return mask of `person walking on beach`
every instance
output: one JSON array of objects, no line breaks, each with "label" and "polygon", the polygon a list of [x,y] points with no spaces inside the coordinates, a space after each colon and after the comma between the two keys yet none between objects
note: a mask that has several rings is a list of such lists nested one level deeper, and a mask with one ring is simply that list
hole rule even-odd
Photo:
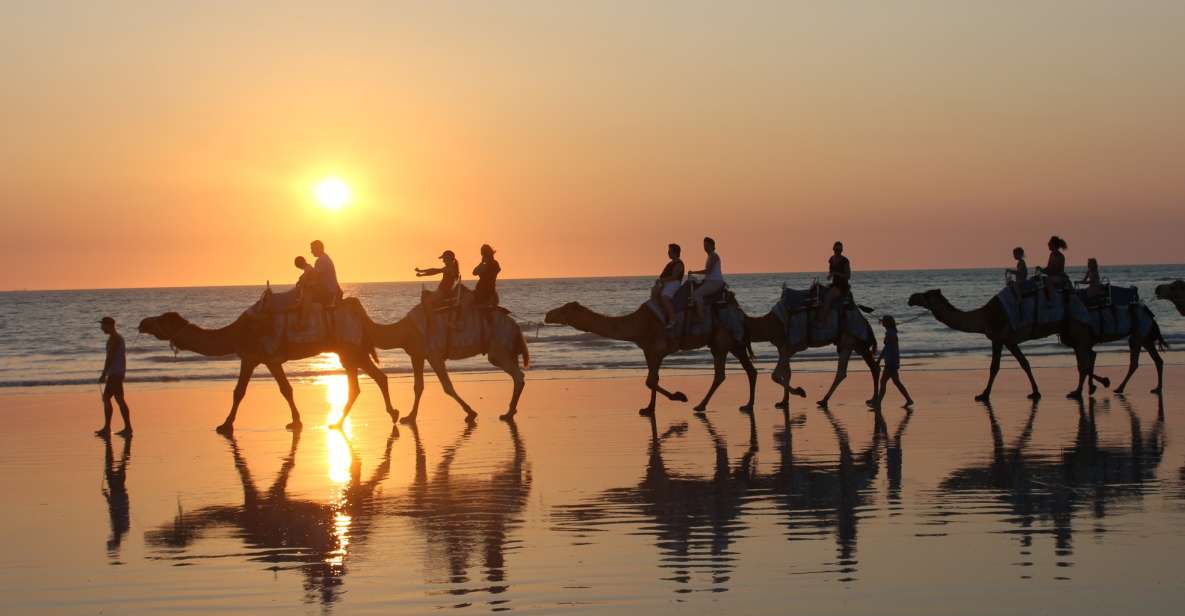
[{"label": "person walking on beach", "polygon": [[496,280],[501,270],[500,265],[494,257],[496,251],[488,244],[483,244],[480,249],[481,261],[473,270],[473,275],[479,278],[475,286],[474,303],[492,308],[499,305],[499,298],[496,288]]},{"label": "person walking on beach", "polygon": [[323,243],[319,240],[315,240],[310,243],[310,249],[316,260],[313,268],[315,272],[315,283],[312,287],[314,301],[325,306],[333,306],[342,299],[342,290],[339,284],[334,263],[325,251]]},{"label": "person walking on beach", "polygon": [[105,363],[98,382],[105,384],[102,395],[105,418],[104,426],[94,433],[101,437],[109,437],[113,412],[112,399],[113,397],[119,406],[125,428],[116,434],[123,436],[131,436],[132,432],[129,408],[125,400],[124,385],[126,370],[126,348],[124,339],[116,330],[115,319],[106,315],[100,320],[101,330],[108,335]]},{"label": "person walking on beach", "polygon": [[691,271],[689,274],[704,276],[704,280],[692,295],[692,300],[696,305],[701,323],[707,323],[708,317],[706,298],[722,290],[724,286],[721,260],[716,251],[716,245],[714,239],[706,236],[703,240],[703,246],[707,256],[704,270]]},{"label": "person walking on beach", "polygon": [[898,335],[895,319],[889,315],[884,315],[880,321],[885,330],[885,334],[881,353],[878,362],[884,362],[877,394],[868,404],[873,408],[879,408],[885,396],[889,379],[893,382],[905,399],[904,407],[909,408],[913,406],[914,402],[899,377],[900,357]]}]

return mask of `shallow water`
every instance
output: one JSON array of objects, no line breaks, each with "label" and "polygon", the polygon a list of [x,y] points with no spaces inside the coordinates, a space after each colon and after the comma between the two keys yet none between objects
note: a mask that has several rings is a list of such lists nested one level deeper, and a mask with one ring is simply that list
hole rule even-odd
[{"label": "shallow water", "polygon": [[[967,377],[918,374],[911,384],[920,403],[913,413],[894,408],[875,415],[861,406],[866,382],[846,386],[828,413],[800,401],[788,414],[771,408],[772,391],[763,384],[753,416],[731,410],[742,396],[741,379],[729,379],[707,416],[664,404],[653,422],[634,414],[641,390],[635,378],[532,380],[519,421],[510,424],[485,416],[469,427],[431,390],[418,428],[391,428],[369,385],[343,434],[316,427],[340,410],[345,391],[340,376],[297,387],[309,426],[298,436],[280,430],[284,404],[267,384],[252,391],[233,440],[209,432],[226,408],[226,387],[168,387],[132,392],[138,435],[105,442],[86,433],[96,408],[84,394],[28,390],[0,398],[10,429],[0,434],[0,472],[6,504],[0,586],[6,612],[151,613],[173,610],[423,613],[447,607],[469,612],[709,613],[1021,613],[1057,611],[1175,613],[1184,597],[1185,454],[1175,430],[1185,419],[1181,407],[1144,394],[1123,398],[1104,395],[1085,405],[1050,397],[1036,406],[1021,398],[1022,376],[1006,372],[992,407],[973,403]],[[670,378],[671,385],[702,392],[704,378]],[[462,380],[462,391],[488,393],[484,385]],[[28,426],[14,417],[35,414]]]},{"label": "shallow water", "polygon": [[[214,328],[231,322],[258,298],[263,287],[221,287],[0,293],[0,387],[90,384],[101,369],[105,340],[96,323],[100,315],[114,315],[128,341],[128,382],[235,379],[238,360],[232,356],[208,358],[191,353],[174,354],[166,343],[134,332],[141,318],[177,310],[197,324]],[[530,344],[532,364],[536,372],[644,368],[643,356],[629,343],[612,341],[566,327],[542,325],[546,311],[574,300],[607,314],[630,313],[649,296],[650,277],[619,277],[500,281],[501,301],[521,324]],[[983,336],[953,331],[907,303],[910,293],[939,287],[954,304],[968,310],[983,305],[1001,289],[1002,269],[857,272],[854,281],[858,301],[901,320],[901,350],[906,364],[940,370],[963,366],[963,360],[987,356],[991,346]],[[1144,300],[1158,316],[1163,334],[1170,344],[1185,343],[1185,324],[1167,302],[1154,299],[1155,285],[1185,276],[1185,265],[1109,266],[1104,272],[1117,284],[1137,286]],[[728,275],[728,281],[743,308],[751,315],[765,314],[780,297],[782,285],[806,289],[819,274],[799,273]],[[346,294],[359,298],[377,322],[394,322],[419,302],[421,283],[363,283],[346,285]],[[1042,365],[1073,365],[1073,354],[1052,337],[1023,344],[1026,353]],[[341,366],[318,358],[286,363],[289,376],[310,379]],[[809,350],[795,355],[796,369],[829,370],[835,351],[827,348]],[[702,369],[712,364],[707,352],[676,353],[663,363],[668,368]],[[393,374],[409,373],[409,365],[402,351],[382,351],[381,368]],[[1126,342],[1101,345],[1103,365],[1127,362]],[[482,356],[449,363],[453,372],[495,371]],[[755,346],[758,364],[767,367],[776,359],[776,350],[766,343]],[[1181,355],[1170,351],[1168,361],[1181,362]]]}]

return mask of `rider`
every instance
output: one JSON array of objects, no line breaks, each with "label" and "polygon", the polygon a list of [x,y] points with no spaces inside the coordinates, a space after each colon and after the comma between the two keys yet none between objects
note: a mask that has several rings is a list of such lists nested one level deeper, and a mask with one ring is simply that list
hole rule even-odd
[{"label": "rider", "polygon": [[1006,269],[1006,274],[1011,274],[1013,277],[1013,290],[1018,300],[1022,297],[1023,285],[1027,282],[1028,276],[1028,271],[1025,259],[1024,249],[1018,246],[1013,249],[1012,253],[1017,262],[1015,269]]},{"label": "rider", "polygon": [[501,270],[500,265],[494,258],[495,250],[488,244],[483,244],[480,249],[482,260],[473,270],[473,275],[478,277],[478,281],[475,287],[474,303],[480,305],[486,305],[490,307],[495,307],[499,305],[499,297],[496,290],[496,280]]},{"label": "rider", "polygon": [[1087,266],[1087,270],[1080,284],[1088,284],[1086,292],[1088,298],[1094,299],[1104,294],[1097,258],[1088,258]]},{"label": "rider", "polygon": [[839,240],[833,244],[833,254],[829,259],[829,272],[827,278],[832,281],[832,286],[824,298],[822,306],[817,318],[819,322],[825,322],[831,305],[834,299],[850,296],[850,288],[851,268],[849,259],[843,255],[844,246]]},{"label": "rider", "polygon": [[338,282],[333,261],[325,251],[323,243],[319,240],[314,240],[310,245],[310,250],[316,259],[314,267],[316,283],[312,285],[314,301],[325,306],[330,306],[339,302],[342,297],[342,290]]},{"label": "rider", "polygon": [[668,246],[668,256],[670,260],[663,269],[652,288],[652,297],[657,298],[666,312],[668,329],[674,326],[675,316],[675,309],[672,299],[682,284],[685,268],[680,258],[681,248],[678,244],[672,243]]},{"label": "rider", "polygon": [[715,249],[716,247],[714,239],[706,236],[703,240],[703,246],[707,256],[704,270],[690,271],[691,275],[704,275],[703,283],[692,293],[692,300],[697,306],[700,321],[706,323],[708,319],[708,314],[706,304],[706,298],[722,290],[724,286],[724,280],[722,274],[721,260]]},{"label": "rider", "polygon": [[1045,287],[1046,301],[1051,301],[1053,289],[1061,290],[1068,281],[1065,271],[1065,257],[1061,251],[1069,248],[1065,240],[1055,235],[1049,239],[1048,246],[1050,254],[1046,268],[1036,267],[1036,273],[1042,273],[1046,276]]},{"label": "rider", "polygon": [[[434,309],[448,301],[460,279],[459,264],[453,251],[445,250],[439,257],[443,262],[443,266],[439,268],[431,268],[427,269],[415,268],[417,277],[430,276],[440,274],[442,278],[437,288],[429,298],[430,304],[429,308]],[[450,311],[449,322],[451,325],[456,311]]]},{"label": "rider", "polygon": [[317,274],[315,268],[307,262],[304,256],[296,256],[293,264],[302,272],[294,288],[297,295],[299,315],[296,329],[304,329],[308,317],[307,311],[312,302],[312,298],[316,292],[317,282]]}]

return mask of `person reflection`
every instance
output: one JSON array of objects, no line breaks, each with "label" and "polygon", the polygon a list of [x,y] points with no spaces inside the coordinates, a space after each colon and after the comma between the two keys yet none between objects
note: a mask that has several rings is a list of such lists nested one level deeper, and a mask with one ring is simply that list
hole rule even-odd
[{"label": "person reflection", "polygon": [[[379,508],[375,504],[375,489],[389,476],[392,446],[399,434],[394,425],[385,445],[382,460],[368,481],[361,480],[361,463],[348,439],[340,432],[328,432],[329,438],[344,438],[350,458],[350,479],[335,502],[323,503],[290,497],[287,493],[288,482],[294,468],[301,432],[292,431],[290,447],[272,484],[265,490],[259,489],[235,437],[226,437],[243,492],[243,505],[210,505],[191,511],[179,511],[172,521],[145,533],[147,545],[166,550],[165,560],[189,560],[194,558],[185,551],[215,528],[232,528],[250,551],[249,560],[267,563],[270,569],[280,564],[297,563],[304,576],[305,602],[329,605],[338,600],[345,573],[346,547],[354,548],[364,542]],[[238,558],[241,552],[215,556],[219,558]],[[349,520],[348,527],[341,526],[340,520]]]},{"label": "person reflection", "polygon": [[[637,485],[607,490],[585,503],[557,507],[553,514],[559,527],[569,532],[584,534],[606,526],[617,525],[625,515],[652,537],[660,553],[660,567],[673,569],[671,576],[661,578],[679,585],[674,592],[684,593],[696,590],[727,591],[733,564],[739,557],[731,546],[745,527],[742,521],[742,505],[753,476],[757,446],[754,414],[748,414],[750,425],[749,446],[735,465],[730,463],[726,443],[706,414],[697,414],[697,418],[703,425],[712,443],[714,459],[711,476],[705,477],[671,471],[663,459],[663,446],[670,439],[683,436],[688,428],[686,423],[677,423],[659,433],[655,417],[651,416],[645,473]],[[709,577],[706,587],[696,588],[695,575],[702,572]]]},{"label": "person reflection", "polygon": [[106,548],[112,564],[119,564],[119,553],[124,536],[130,528],[130,501],[126,485],[128,464],[130,459],[132,438],[130,434],[123,439],[122,450],[119,460],[115,460],[110,433],[101,436],[105,446],[104,473],[104,482],[101,492],[106,500],[110,521],[111,533],[106,543]]},{"label": "person reflection", "polygon": [[[1075,516],[1086,511],[1098,521],[1107,516],[1111,506],[1120,502],[1141,499],[1155,476],[1163,455],[1163,413],[1145,434],[1138,415],[1127,401],[1120,402],[1129,418],[1130,439],[1126,447],[1101,445],[1096,422],[1097,402],[1091,399],[1078,402],[1078,422],[1073,442],[1055,455],[1044,452],[1028,453],[1037,413],[1037,403],[1033,402],[1020,434],[1013,444],[1007,445],[992,405],[985,402],[993,446],[990,461],[955,470],[940,483],[939,492],[945,497],[980,499],[986,491],[1009,508],[1004,520],[1017,526],[1022,558],[1018,565],[1033,567],[1032,546],[1041,535],[1052,535],[1059,579],[1065,579],[1072,563]],[[1110,411],[1110,400],[1103,400],[1101,413]],[[1051,524],[1050,530],[1040,529],[1041,524]]]},{"label": "person reflection", "polygon": [[[506,552],[516,543],[510,536],[522,523],[522,513],[527,504],[532,482],[525,445],[513,420],[506,420],[512,451],[510,459],[498,466],[487,476],[466,472],[455,472],[453,463],[476,429],[476,423],[468,423],[460,435],[444,449],[439,463],[429,472],[426,453],[417,425],[409,424],[415,445],[415,477],[406,494],[395,498],[393,513],[409,518],[416,530],[424,536],[427,583],[450,585],[449,594],[461,596],[482,592],[498,595],[507,592]],[[475,560],[479,560],[484,586],[472,586],[471,571]],[[504,609],[505,600],[497,600],[490,603]]]}]

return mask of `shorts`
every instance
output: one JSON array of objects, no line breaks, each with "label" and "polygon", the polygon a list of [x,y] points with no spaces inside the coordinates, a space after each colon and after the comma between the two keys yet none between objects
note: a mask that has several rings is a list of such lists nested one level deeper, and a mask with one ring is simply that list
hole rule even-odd
[{"label": "shorts", "polygon": [[833,280],[833,288],[838,291],[846,295],[846,294],[850,292],[850,284],[847,279],[842,277],[836,276]]},{"label": "shorts", "polygon": [[117,375],[109,375],[106,380],[103,392],[103,397],[106,398],[115,396],[122,397],[124,394],[124,386],[125,374],[119,374]]},{"label": "shorts", "polygon": [[663,284],[661,290],[661,296],[668,298],[673,298],[682,285],[681,282],[670,281]]}]

